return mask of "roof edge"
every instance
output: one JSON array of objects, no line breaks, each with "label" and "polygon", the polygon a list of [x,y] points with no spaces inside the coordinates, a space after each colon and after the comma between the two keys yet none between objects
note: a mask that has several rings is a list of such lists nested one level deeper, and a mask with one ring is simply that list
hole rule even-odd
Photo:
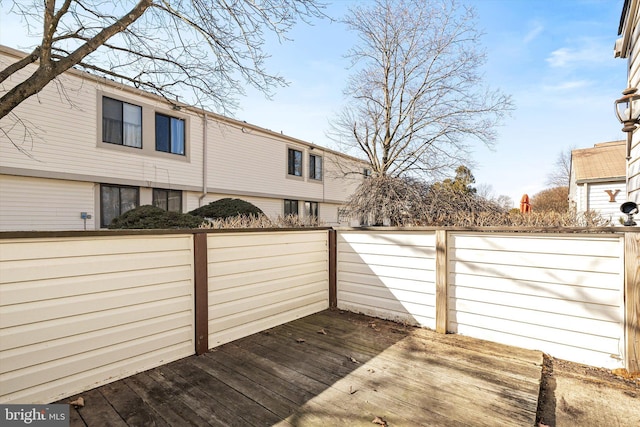
[{"label": "roof edge", "polygon": [[[274,131],[237,119],[232,118],[201,108],[188,104],[177,102],[176,105],[183,109],[202,116],[206,115],[218,121],[237,126],[240,128],[249,128],[255,131],[274,137],[283,139],[287,141],[304,145],[310,148],[320,149],[326,153],[330,153],[355,162],[369,164],[366,160],[288,135]],[[163,103],[168,103],[166,99],[158,95],[121,83],[111,80],[105,77],[94,75],[84,71],[72,68],[62,74],[70,73],[81,78],[108,85],[114,88],[150,98]],[[21,58],[29,54],[25,52],[5,45],[0,44],[0,54]]]}]

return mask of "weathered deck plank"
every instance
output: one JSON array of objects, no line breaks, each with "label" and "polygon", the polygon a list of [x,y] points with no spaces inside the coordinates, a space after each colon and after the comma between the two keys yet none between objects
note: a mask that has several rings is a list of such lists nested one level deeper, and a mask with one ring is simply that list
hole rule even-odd
[{"label": "weathered deck plank", "polygon": [[201,356],[193,356],[84,393],[85,407],[72,410],[72,426],[130,425],[299,426],[321,426],[332,425],[371,426],[374,418],[379,417],[394,426],[434,425],[449,426],[511,426],[534,425],[543,355],[539,353],[452,335],[445,335],[355,314],[325,311],[219,347]]}]

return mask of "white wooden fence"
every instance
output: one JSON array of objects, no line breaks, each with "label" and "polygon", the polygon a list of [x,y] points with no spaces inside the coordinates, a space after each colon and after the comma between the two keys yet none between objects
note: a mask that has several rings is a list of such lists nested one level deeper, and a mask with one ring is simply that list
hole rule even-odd
[{"label": "white wooden fence", "polygon": [[451,233],[448,240],[449,268],[448,331],[525,348],[541,350],[556,357],[597,366],[616,368],[624,366],[624,243],[622,235],[542,235],[462,233]]},{"label": "white wooden fence", "polygon": [[208,254],[209,348],[213,347],[329,308],[328,259],[327,230],[305,232],[210,234],[208,238]]},{"label": "white wooden fence", "polygon": [[192,235],[84,237],[79,234],[75,237],[1,240],[0,249],[0,403],[47,403],[194,353],[193,253]]},{"label": "white wooden fence", "polygon": [[551,355],[596,366],[637,368],[640,349],[640,232],[582,233],[570,234],[448,230],[339,229],[220,232],[132,232],[0,233],[0,403],[48,403],[189,355],[336,305],[340,308],[427,327],[547,352]]},{"label": "white wooden fence", "polygon": [[[612,368],[625,367],[625,248],[623,234],[475,233],[449,231],[372,231],[338,230],[337,296],[339,308],[436,329],[437,311],[442,311],[446,331],[545,352],[557,357],[592,365]],[[436,233],[446,235],[443,262],[437,263]],[[437,301],[437,277],[443,277],[443,296]]]},{"label": "white wooden fence", "polygon": [[436,265],[435,232],[400,232],[392,233],[381,231],[339,231],[337,239],[338,260],[337,277],[337,299],[339,308],[363,313],[369,315],[435,329],[436,316],[435,275]]}]

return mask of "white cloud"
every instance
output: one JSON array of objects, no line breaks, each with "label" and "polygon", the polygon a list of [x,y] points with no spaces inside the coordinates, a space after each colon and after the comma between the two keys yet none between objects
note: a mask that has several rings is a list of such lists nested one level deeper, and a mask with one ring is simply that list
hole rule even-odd
[{"label": "white cloud", "polygon": [[533,23],[533,28],[529,30],[527,34],[525,35],[523,39],[523,43],[527,44],[534,40],[539,35],[543,32],[544,28],[545,27],[541,24],[536,22]]},{"label": "white cloud", "polygon": [[589,86],[591,86],[594,82],[587,80],[575,80],[571,81],[567,81],[552,85],[546,85],[542,87],[546,91],[557,91],[572,90]]},{"label": "white cloud", "polygon": [[584,42],[586,43],[580,48],[575,48],[563,47],[552,52],[545,60],[552,68],[566,68],[580,66],[588,64],[601,64],[609,61],[611,56],[609,48],[605,48],[600,44]]}]

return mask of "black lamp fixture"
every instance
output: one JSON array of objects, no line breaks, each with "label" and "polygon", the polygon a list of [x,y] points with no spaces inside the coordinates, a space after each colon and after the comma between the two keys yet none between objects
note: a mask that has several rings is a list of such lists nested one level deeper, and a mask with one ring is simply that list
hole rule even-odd
[{"label": "black lamp fixture", "polygon": [[639,213],[639,207],[635,202],[630,201],[623,203],[620,207],[621,212],[627,215],[628,219],[624,222],[624,226],[633,226],[637,225],[633,218],[633,215]]},{"label": "black lamp fixture", "polygon": [[627,133],[627,142],[626,157],[628,161],[631,157],[630,153],[632,137],[634,131],[640,123],[640,94],[637,94],[637,88],[633,87],[629,87],[622,92],[623,96],[615,101],[615,110],[617,118],[623,125],[622,131]]}]

